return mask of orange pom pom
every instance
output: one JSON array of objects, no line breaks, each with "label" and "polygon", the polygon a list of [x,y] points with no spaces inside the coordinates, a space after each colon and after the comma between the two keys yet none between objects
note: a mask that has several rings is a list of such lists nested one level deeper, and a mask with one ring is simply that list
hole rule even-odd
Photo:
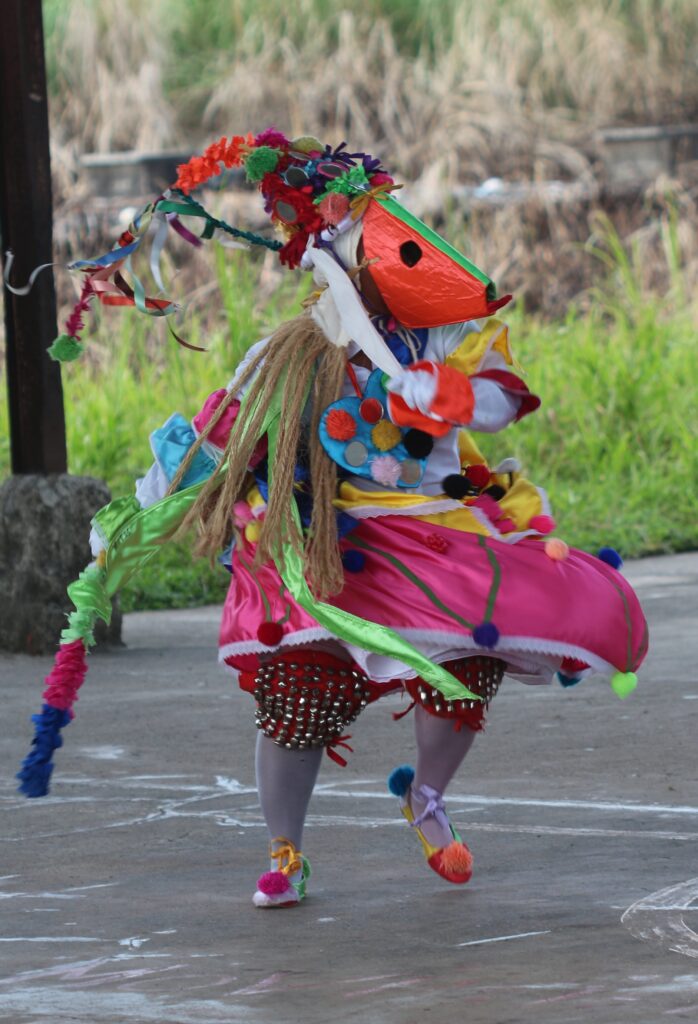
[{"label": "orange pom pom", "polygon": [[356,423],[353,417],[346,410],[334,408],[330,411],[326,420],[326,427],[328,435],[332,440],[345,441],[350,440],[356,433]]},{"label": "orange pom pom", "polygon": [[441,851],[441,866],[447,871],[457,874],[465,874],[472,870],[473,859],[470,850],[462,843],[454,841]]},{"label": "orange pom pom", "polygon": [[569,551],[568,545],[561,538],[551,538],[545,542],[544,548],[547,556],[553,560],[558,561],[563,561],[568,557]]}]

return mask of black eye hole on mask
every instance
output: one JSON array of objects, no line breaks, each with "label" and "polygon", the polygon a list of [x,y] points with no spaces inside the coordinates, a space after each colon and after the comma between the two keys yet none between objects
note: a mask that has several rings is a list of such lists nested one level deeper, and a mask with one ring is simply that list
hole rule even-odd
[{"label": "black eye hole on mask", "polygon": [[416,242],[410,240],[403,243],[400,247],[400,256],[403,263],[408,267],[414,267],[422,257],[422,251],[420,247]]}]

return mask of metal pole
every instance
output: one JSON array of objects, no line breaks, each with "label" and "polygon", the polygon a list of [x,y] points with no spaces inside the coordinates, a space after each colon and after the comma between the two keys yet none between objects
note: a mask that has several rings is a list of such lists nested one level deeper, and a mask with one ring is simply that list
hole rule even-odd
[{"label": "metal pole", "polygon": [[[3,0],[0,39],[0,227],[2,254],[11,249],[15,255],[11,283],[24,284],[34,267],[52,261],[52,209],[48,113],[41,0]],[[41,272],[28,296],[15,296],[5,288],[4,295],[12,469],[15,474],[65,472],[67,468],[64,412],[59,365],[46,356],[46,350],[56,336],[56,297],[51,269]]]}]

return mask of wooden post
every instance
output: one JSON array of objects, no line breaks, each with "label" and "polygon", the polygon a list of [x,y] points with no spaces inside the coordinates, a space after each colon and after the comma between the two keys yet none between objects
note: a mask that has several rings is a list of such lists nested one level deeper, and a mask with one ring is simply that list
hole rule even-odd
[{"label": "wooden post", "polygon": [[[3,0],[0,39],[0,227],[4,268],[5,253],[10,249],[15,256],[10,283],[24,285],[35,266],[52,261],[52,208],[47,97],[41,0]],[[64,473],[67,468],[64,413],[59,363],[52,362],[45,352],[57,334],[56,301],[52,270],[42,271],[28,296],[16,296],[4,288],[4,293],[12,468],[14,474],[39,473]]]}]

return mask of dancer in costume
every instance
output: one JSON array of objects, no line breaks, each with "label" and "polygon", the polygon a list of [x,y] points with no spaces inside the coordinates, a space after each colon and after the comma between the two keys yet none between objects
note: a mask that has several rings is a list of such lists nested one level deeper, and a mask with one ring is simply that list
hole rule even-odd
[{"label": "dancer in costume", "polygon": [[[271,839],[271,866],[260,878],[253,902],[260,907],[292,906],[304,898],[310,868],[301,851],[304,820],[324,750],[342,765],[350,726],[366,705],[403,688],[413,700],[418,763],[396,769],[388,781],[433,870],[452,884],[469,881],[473,857],[448,820],[442,796],[483,724],[484,714],[505,673],[524,682],[572,685],[594,671],[607,676],[620,697],[629,695],[648,643],[642,612],[611,548],[590,556],[551,536],[556,527],[544,491],[524,478],[513,458],[489,465],[472,435],[498,432],[539,407],[511,353],[507,327],[494,315],[506,301],[482,272],[396,201],[393,180],[373,157],[272,130],[221,140],[180,168],[175,186],[147,207],[107,255],[73,265],[84,273],[82,296],[52,352],[58,359],[78,356],[83,314],[95,297],[107,304],[130,304],[151,315],[166,315],[176,307],[169,300],[148,297],[130,262],[141,246],[152,240],[150,265],[159,288],[158,256],[171,229],[192,243],[230,236],[278,250],[282,264],[312,271],[315,288],[302,313],[251,348],[227,385],[210,395],[191,422],[176,413],[151,438],[155,461],[130,498],[116,500],[96,515],[91,539],[95,560],[68,590],[75,605],[48,683],[32,752],[20,771],[21,789],[30,797],[46,793],[56,746],[85,673],[85,653],[96,617],[109,618],[111,597],[176,531],[197,525],[199,553],[220,555],[233,574],[220,628],[220,656],[255,702],[258,733],[256,767],[260,801]],[[261,191],[267,212],[286,240],[270,241],[213,218],[190,194],[224,168],[241,166]]]}]

